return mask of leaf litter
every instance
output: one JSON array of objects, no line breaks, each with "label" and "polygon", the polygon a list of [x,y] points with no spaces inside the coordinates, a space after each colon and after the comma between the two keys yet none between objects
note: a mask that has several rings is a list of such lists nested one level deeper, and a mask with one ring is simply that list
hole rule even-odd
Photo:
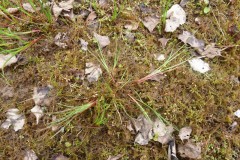
[{"label": "leaf litter", "polygon": [[31,110],[31,112],[35,115],[36,119],[36,124],[38,124],[40,119],[40,118],[44,116],[43,107],[46,106],[50,106],[52,100],[50,96],[49,95],[50,90],[53,88],[51,85],[47,85],[49,86],[37,88],[36,86],[34,89],[34,93],[32,98],[34,101],[35,105]]},{"label": "leaf litter", "polygon": [[31,5],[30,3],[23,3],[22,5],[24,9],[25,10],[31,13],[34,13],[35,11]]},{"label": "leaf litter", "polygon": [[18,60],[18,58],[14,55],[10,54],[4,55],[5,54],[0,54],[0,69],[2,69],[6,66],[9,66],[17,62]]},{"label": "leaf litter", "polygon": [[186,158],[186,157],[188,158],[197,159],[201,159],[201,147],[200,143],[196,143],[196,144],[191,140],[189,140],[186,144],[182,145],[180,144],[178,147],[178,151],[180,154],[180,156]]},{"label": "leaf litter", "polygon": [[24,160],[38,160],[38,158],[36,154],[33,150],[27,150],[23,159]]},{"label": "leaf litter", "polygon": [[167,17],[166,21],[165,32],[174,32],[179,26],[184,24],[186,21],[186,14],[182,7],[180,5],[176,4],[175,4],[167,11],[166,19]]},{"label": "leaf litter", "polygon": [[157,141],[163,144],[167,144],[171,139],[172,141],[172,134],[174,130],[172,126],[166,126],[161,120],[157,119],[154,122],[146,118],[142,115],[140,115],[137,119],[133,119],[131,120],[133,127],[129,127],[131,126],[129,125],[126,127],[131,131],[133,130],[130,128],[134,128],[135,133],[137,134],[135,138],[135,142],[141,145],[147,145],[149,141],[153,139],[155,141]]},{"label": "leaf litter", "polygon": [[54,41],[54,43],[58,46],[64,49],[68,46],[67,43],[69,39],[69,36],[68,38],[67,33],[64,33],[60,32],[55,36]]},{"label": "leaf litter", "polygon": [[96,65],[92,63],[86,63],[85,74],[87,77],[88,82],[96,82],[101,75],[102,73],[102,69],[101,71],[100,65]]},{"label": "leaf litter", "polygon": [[202,59],[198,58],[193,58],[188,61],[193,70],[201,73],[205,73],[209,71],[210,69],[210,68],[209,64],[203,61]]},{"label": "leaf litter", "polygon": [[143,25],[148,29],[150,33],[153,32],[154,28],[159,24],[160,20],[160,18],[156,16],[147,16],[149,17],[145,17],[142,21]]},{"label": "leaf litter", "polygon": [[94,37],[97,41],[101,49],[102,48],[103,48],[109,45],[110,44],[110,40],[108,36],[104,36],[100,35],[95,32],[93,33],[94,35]]},{"label": "leaf litter", "polygon": [[185,127],[181,128],[179,132],[179,136],[182,141],[184,140],[188,140],[190,137],[191,131],[192,133],[192,128],[190,127]]},{"label": "leaf litter", "polygon": [[18,130],[22,129],[25,123],[25,116],[23,114],[19,113],[20,111],[16,108],[11,108],[13,109],[9,109],[6,114],[7,118],[5,122],[3,124],[2,122],[1,128],[8,129],[9,129],[9,128],[12,124],[14,131],[18,131]]}]

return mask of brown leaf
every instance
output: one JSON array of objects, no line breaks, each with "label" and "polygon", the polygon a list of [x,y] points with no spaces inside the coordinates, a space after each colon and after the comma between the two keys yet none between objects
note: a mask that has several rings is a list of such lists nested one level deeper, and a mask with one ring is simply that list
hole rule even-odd
[{"label": "brown leaf", "polygon": [[132,24],[128,24],[124,25],[124,29],[125,28],[129,30],[137,30],[138,28],[138,23],[130,23]]},{"label": "brown leaf", "polygon": [[182,141],[184,140],[188,140],[190,137],[191,131],[192,133],[192,128],[190,127],[185,127],[181,128],[179,132],[179,136]]},{"label": "brown leaf", "polygon": [[150,31],[148,32],[152,32],[156,26],[157,26],[160,21],[160,18],[155,16],[147,16],[149,17],[145,17],[144,20],[142,20],[143,25]]},{"label": "brown leaf", "polygon": [[106,160],[120,160],[118,159],[122,158],[123,155],[120,154],[116,156],[108,156],[110,157]]},{"label": "brown leaf", "polygon": [[195,144],[190,140],[184,145],[179,145],[178,150],[178,151],[180,154],[180,156],[185,158],[186,157],[194,159],[200,159],[201,157],[201,148],[200,143],[196,144]]},{"label": "brown leaf", "polygon": [[88,16],[86,20],[86,24],[89,25],[93,23],[93,22],[97,17],[96,13],[94,12],[96,11],[92,11]]},{"label": "brown leaf", "polygon": [[203,40],[198,40],[200,39],[195,38],[195,36],[191,34],[191,33],[187,31],[183,31],[183,33],[182,34],[178,36],[178,40],[179,39],[186,44],[188,44],[193,47],[197,49],[199,51],[203,51],[203,50],[205,46],[205,44]]},{"label": "brown leaf", "polygon": [[32,7],[30,3],[23,3],[23,5],[22,5],[24,9],[25,10],[31,13],[34,13],[35,11]]},{"label": "brown leaf", "polygon": [[201,53],[201,55],[209,58],[213,58],[217,56],[221,56],[221,49],[219,49],[215,47],[215,43],[212,43],[210,44],[205,47],[203,52],[199,52],[200,55]]},{"label": "brown leaf", "polygon": [[163,38],[158,39],[158,41],[160,41],[162,45],[163,48],[165,48],[167,44],[167,41],[168,43],[169,39],[167,39],[163,37]]}]

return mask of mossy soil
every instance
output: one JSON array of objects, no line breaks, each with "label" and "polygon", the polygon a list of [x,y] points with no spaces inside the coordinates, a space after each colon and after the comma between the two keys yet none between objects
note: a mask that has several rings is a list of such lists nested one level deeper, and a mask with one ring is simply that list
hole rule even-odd
[{"label": "mossy soil", "polygon": [[[17,108],[26,116],[26,123],[23,129],[17,132],[0,129],[0,159],[22,159],[26,149],[34,150],[40,159],[50,159],[59,154],[63,154],[71,159],[106,159],[111,155],[123,155],[122,159],[167,159],[167,147],[157,142],[151,142],[145,146],[134,144],[135,135],[126,129],[127,122],[130,116],[135,118],[142,113],[128,95],[132,95],[137,98],[137,92],[143,101],[156,110],[167,120],[179,128],[190,125],[193,129],[192,137],[195,141],[202,143],[202,159],[230,160],[240,158],[240,149],[239,124],[232,132],[228,127],[235,121],[240,124],[240,120],[233,116],[233,112],[240,108],[240,91],[239,83],[234,82],[231,77],[236,77],[239,81],[239,64],[240,60],[239,47],[230,47],[222,52],[222,56],[204,60],[210,64],[211,71],[206,74],[201,74],[193,71],[187,63],[170,72],[166,72],[167,76],[159,81],[149,81],[139,84],[135,82],[149,73],[154,69],[162,64],[155,60],[153,55],[161,53],[167,56],[173,51],[177,51],[183,44],[177,39],[177,35],[187,30],[195,34],[198,39],[202,39],[207,43],[215,43],[222,48],[240,44],[240,19],[239,15],[240,5],[239,1],[217,0],[210,1],[211,11],[207,14],[203,14],[204,3],[199,1],[190,1],[184,9],[187,14],[187,23],[182,26],[174,33],[165,33],[163,20],[151,34],[140,22],[138,28],[135,32],[135,42],[128,42],[124,36],[124,25],[130,22],[137,22],[144,16],[138,8],[140,4],[144,4],[154,12],[161,15],[167,2],[163,1],[134,1],[116,2],[119,14],[115,20],[111,16],[114,11],[114,4],[110,3],[110,7],[104,9],[91,2],[82,3],[73,11],[78,12],[92,5],[98,16],[99,26],[96,31],[98,34],[110,36],[111,44],[102,50],[110,68],[113,68],[114,55],[119,54],[117,67],[111,70],[111,76],[103,68],[103,74],[97,82],[90,84],[86,81],[79,78],[83,71],[87,62],[101,63],[93,56],[99,54],[99,49],[92,36],[92,31],[85,23],[83,19],[73,22],[61,18],[58,22],[48,24],[42,16],[30,17],[23,14],[17,15],[26,20],[13,24],[7,21],[2,22],[19,31],[35,29],[40,29],[42,33],[34,34],[29,39],[41,36],[41,40],[20,54],[21,60],[15,65],[4,68],[4,76],[0,80],[0,89],[7,85],[14,87],[14,96],[10,98],[4,98],[0,96],[1,112],[0,117],[2,123],[5,119],[5,112],[10,108]],[[51,123],[52,113],[66,109],[61,104],[72,106],[81,105],[93,101],[97,101],[97,105],[74,118],[71,123],[64,127],[64,132],[57,133],[45,128]],[[34,87],[41,87],[49,84],[53,86],[52,97],[54,97],[50,107],[45,108],[45,115],[37,126],[34,115],[29,111],[34,105],[32,98]],[[69,37],[67,49],[62,49],[54,44],[54,36],[59,32],[67,32]],[[80,37],[89,42],[89,52],[82,51],[79,42]],[[167,45],[164,49],[158,40],[161,36],[170,39]],[[182,50],[183,55],[189,56],[193,50],[188,46],[184,46]],[[194,20],[198,16],[201,20],[201,24],[196,24]],[[153,119],[154,115],[147,107],[146,110]],[[181,140],[177,138],[176,143],[182,144]],[[173,64],[183,61],[179,58]],[[169,2],[169,6],[179,1]],[[100,120],[99,115],[105,115]],[[173,132],[177,137],[178,132]]]}]

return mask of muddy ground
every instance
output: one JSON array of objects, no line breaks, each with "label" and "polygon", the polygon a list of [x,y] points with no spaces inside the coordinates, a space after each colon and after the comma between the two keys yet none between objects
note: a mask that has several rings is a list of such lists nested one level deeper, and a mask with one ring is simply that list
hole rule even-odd
[{"label": "muddy ground", "polygon": [[[187,14],[187,22],[172,33],[163,32],[165,23],[162,17],[156,28],[150,33],[139,20],[149,14],[163,15],[166,6],[170,7],[181,1],[134,1],[126,1],[108,2],[108,7],[101,7],[98,3],[77,1],[73,11],[77,15],[91,7],[97,16],[97,25],[90,26],[86,24],[86,17],[80,17],[74,22],[64,17],[59,17],[57,21],[48,22],[44,14],[38,12],[27,14],[20,12],[16,14],[17,22],[2,18],[1,26],[10,28],[15,31],[26,31],[37,29],[41,31],[24,37],[30,40],[40,38],[35,44],[18,54],[20,60],[15,64],[4,68],[4,72],[0,79],[0,89],[7,87],[13,87],[13,95],[5,95],[1,94],[0,99],[1,110],[0,115],[0,123],[4,122],[6,118],[6,113],[9,108],[18,108],[26,117],[24,128],[16,132],[12,129],[0,129],[0,159],[22,159],[26,150],[34,150],[39,159],[54,159],[57,155],[62,154],[71,159],[86,159],[91,160],[104,159],[121,154],[124,160],[139,159],[143,160],[160,159],[167,159],[167,145],[163,145],[158,142],[150,141],[148,145],[142,146],[134,143],[135,135],[126,128],[127,124],[131,117],[136,118],[142,113],[137,105],[129,96],[140,97],[144,102],[153,108],[169,122],[179,129],[185,126],[191,126],[193,130],[191,136],[194,141],[201,143],[201,159],[216,160],[236,160],[240,158],[240,147],[239,126],[240,120],[233,114],[240,106],[240,89],[239,85],[240,73],[240,49],[236,46],[240,44],[240,3],[236,0],[211,0],[209,4],[210,8],[209,13],[203,13],[206,6],[203,1],[189,1],[184,9]],[[222,55],[212,59],[204,57],[204,61],[209,63],[211,70],[204,74],[193,71],[187,62],[172,71],[166,72],[166,76],[158,81],[148,81],[138,84],[136,81],[150,73],[154,69],[159,67],[163,62],[156,61],[154,54],[163,54],[167,57],[171,51],[175,52],[182,47],[182,56],[170,63],[169,66],[179,63],[192,54],[194,49],[178,40],[177,37],[184,29],[196,34],[197,39],[202,39],[206,44],[215,43],[220,48],[228,48],[222,51]],[[119,54],[117,66],[109,74],[101,65],[103,72],[97,82],[90,83],[85,79],[81,79],[87,62],[101,64],[95,55],[99,55],[99,48],[93,38],[93,32],[110,37],[111,44],[102,49],[109,67],[113,69],[114,61],[114,55]],[[68,106],[77,106],[96,101],[96,105],[73,118],[69,125],[59,124],[58,128],[65,127],[63,132],[52,131],[49,127],[55,112],[62,111]],[[52,84],[51,97],[51,105],[44,107],[45,114],[36,125],[36,117],[30,111],[34,104],[32,97],[34,87],[42,87]],[[60,32],[66,32],[68,36],[67,47],[63,49],[54,43],[54,36]],[[124,25],[130,22],[137,22],[140,26],[135,30],[131,31],[136,37],[132,40],[127,39]],[[80,37],[88,42],[88,51],[83,51],[79,42]],[[158,39],[164,37],[170,39],[164,49]],[[184,143],[178,138],[178,129],[174,133],[177,146]],[[157,116],[148,108],[144,108],[152,119]],[[234,121],[239,124],[231,130],[230,127]],[[113,15],[117,7],[118,13],[115,19]],[[201,20],[199,24],[194,21],[197,17]],[[62,118],[60,113],[56,118]],[[182,158],[178,155],[179,159],[188,159]],[[10,7],[11,3],[5,6]]]}]

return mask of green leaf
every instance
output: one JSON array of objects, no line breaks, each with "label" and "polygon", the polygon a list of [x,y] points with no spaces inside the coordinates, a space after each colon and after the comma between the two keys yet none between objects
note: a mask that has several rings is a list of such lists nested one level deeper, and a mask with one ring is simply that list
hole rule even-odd
[{"label": "green leaf", "polygon": [[210,12],[210,7],[205,7],[204,10],[205,15],[206,14]]}]

